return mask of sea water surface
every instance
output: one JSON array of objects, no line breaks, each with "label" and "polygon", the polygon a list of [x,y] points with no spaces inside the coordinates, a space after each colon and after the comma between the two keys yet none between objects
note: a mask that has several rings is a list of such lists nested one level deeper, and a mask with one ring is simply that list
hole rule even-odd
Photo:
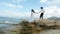
[{"label": "sea water surface", "polygon": [[[4,34],[11,34],[11,30],[13,30],[21,26],[16,26],[11,24],[0,24],[0,34],[4,33]],[[3,32],[1,33],[1,32]]]}]

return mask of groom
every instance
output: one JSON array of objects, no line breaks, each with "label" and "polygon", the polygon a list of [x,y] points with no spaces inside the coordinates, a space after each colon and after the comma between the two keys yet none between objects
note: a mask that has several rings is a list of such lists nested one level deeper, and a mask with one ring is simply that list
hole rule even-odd
[{"label": "groom", "polygon": [[43,8],[44,7],[40,7],[40,9],[41,9],[39,13],[41,13],[40,16],[40,20],[42,18],[43,19],[44,12],[45,12]]}]

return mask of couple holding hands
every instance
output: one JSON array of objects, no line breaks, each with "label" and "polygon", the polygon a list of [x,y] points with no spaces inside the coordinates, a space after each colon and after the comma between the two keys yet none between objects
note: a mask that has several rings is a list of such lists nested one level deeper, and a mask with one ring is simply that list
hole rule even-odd
[{"label": "couple holding hands", "polygon": [[[45,12],[43,8],[44,7],[40,7],[41,10],[36,14],[41,13],[39,17],[41,19],[42,18],[43,19],[44,12]],[[31,15],[32,17],[33,13],[37,13],[32,9],[31,10]]]}]

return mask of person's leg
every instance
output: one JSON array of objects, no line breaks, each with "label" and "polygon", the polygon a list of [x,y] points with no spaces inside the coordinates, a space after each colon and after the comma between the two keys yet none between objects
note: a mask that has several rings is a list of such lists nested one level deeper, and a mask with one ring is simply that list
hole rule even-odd
[{"label": "person's leg", "polygon": [[43,18],[43,12],[42,14],[42,20]]},{"label": "person's leg", "polygon": [[39,19],[41,19],[41,15],[40,14]]},{"label": "person's leg", "polygon": [[40,20],[42,17],[42,12],[40,15]]},{"label": "person's leg", "polygon": [[43,14],[42,12],[40,18],[43,19]]}]

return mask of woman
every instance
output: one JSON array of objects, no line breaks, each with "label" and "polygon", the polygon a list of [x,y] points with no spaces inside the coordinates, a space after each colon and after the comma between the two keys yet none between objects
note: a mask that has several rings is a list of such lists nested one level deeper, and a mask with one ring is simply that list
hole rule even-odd
[{"label": "woman", "polygon": [[35,12],[32,8],[31,10],[31,16],[30,21],[31,23],[34,19],[34,14]]}]

